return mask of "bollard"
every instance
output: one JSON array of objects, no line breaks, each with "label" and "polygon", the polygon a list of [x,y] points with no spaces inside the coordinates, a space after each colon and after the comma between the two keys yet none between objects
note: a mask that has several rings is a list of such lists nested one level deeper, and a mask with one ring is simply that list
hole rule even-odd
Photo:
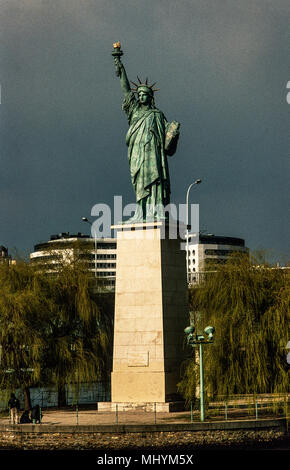
[{"label": "bollard", "polygon": [[116,424],[118,424],[118,404],[116,404]]},{"label": "bollard", "polygon": [[11,424],[11,410],[9,407],[9,424]]},{"label": "bollard", "polygon": [[255,406],[256,420],[258,419],[258,400],[255,401]]},{"label": "bollard", "polygon": [[78,405],[76,405],[76,424],[78,425],[79,424],[78,415]]},{"label": "bollard", "polygon": [[191,400],[191,424],[193,421],[193,404]]},{"label": "bollard", "polygon": [[154,424],[156,424],[156,402],[154,402]]},{"label": "bollard", "polygon": [[288,434],[288,396],[285,396],[285,412],[286,424],[286,428]]},{"label": "bollard", "polygon": [[228,418],[228,410],[227,401],[225,401],[225,418],[226,422]]},{"label": "bollard", "polygon": [[41,424],[42,418],[42,408],[40,407],[39,421],[39,424]]}]

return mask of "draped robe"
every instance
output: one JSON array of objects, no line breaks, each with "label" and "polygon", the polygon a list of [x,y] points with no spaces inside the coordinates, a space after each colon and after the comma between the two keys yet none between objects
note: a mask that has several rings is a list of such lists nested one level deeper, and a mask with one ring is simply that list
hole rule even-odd
[{"label": "draped robe", "polygon": [[[168,123],[165,117],[161,111],[154,107],[143,111],[136,99],[133,92],[129,92],[124,99],[122,107],[127,115],[129,123],[129,128],[126,137],[126,143],[128,147],[128,156],[131,179],[136,195],[136,202],[139,203],[150,195],[150,204],[168,204],[170,199],[170,184],[167,157],[164,149],[165,135]],[[158,189],[153,190],[155,184]]]}]

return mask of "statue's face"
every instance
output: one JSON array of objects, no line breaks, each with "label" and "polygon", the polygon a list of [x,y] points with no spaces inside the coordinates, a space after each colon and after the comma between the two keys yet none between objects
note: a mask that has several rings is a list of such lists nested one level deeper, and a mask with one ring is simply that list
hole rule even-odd
[{"label": "statue's face", "polygon": [[141,104],[149,104],[150,102],[150,95],[144,91],[140,91],[138,94],[138,97]]}]

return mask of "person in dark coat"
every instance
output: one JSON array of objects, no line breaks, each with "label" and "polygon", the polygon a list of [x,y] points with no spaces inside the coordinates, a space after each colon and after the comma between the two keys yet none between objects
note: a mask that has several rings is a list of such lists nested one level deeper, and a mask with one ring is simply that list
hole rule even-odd
[{"label": "person in dark coat", "polygon": [[20,424],[27,424],[32,422],[29,416],[29,410],[25,410],[21,416],[20,420]]},{"label": "person in dark coat", "polygon": [[37,404],[32,408],[31,413],[31,417],[33,424],[40,423],[40,408],[38,404]]},{"label": "person in dark coat", "polygon": [[13,424],[18,424],[19,422],[19,417],[20,403],[18,399],[16,397],[14,393],[11,393],[11,394],[10,398],[8,402],[8,406],[10,410],[11,422]]}]

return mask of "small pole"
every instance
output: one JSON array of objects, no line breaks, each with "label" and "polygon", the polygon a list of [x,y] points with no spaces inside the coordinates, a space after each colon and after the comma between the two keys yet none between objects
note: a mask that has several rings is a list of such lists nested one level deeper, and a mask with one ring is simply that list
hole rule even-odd
[{"label": "small pole", "polygon": [[156,424],[156,402],[154,402],[154,424]]},{"label": "small pole", "polygon": [[191,422],[193,422],[193,404],[191,399]]},{"label": "small pole", "polygon": [[78,425],[79,424],[78,415],[78,403],[76,406],[76,424]]},{"label": "small pole", "polygon": [[200,400],[200,420],[203,422],[205,418],[204,407],[204,385],[203,366],[203,344],[201,343],[199,344],[200,348],[199,347],[200,355]]},{"label": "small pole", "polygon": [[285,411],[286,425],[286,429],[288,433],[288,397],[289,396],[285,395]]},{"label": "small pole", "polygon": [[11,424],[11,408],[9,408],[9,424]]},{"label": "small pole", "polygon": [[227,401],[225,401],[225,419],[227,422],[228,418],[228,410]]},{"label": "small pole", "polygon": [[255,409],[256,417],[256,421],[258,418],[258,401],[256,398],[255,405]]},{"label": "small pole", "polygon": [[39,422],[41,425],[42,419],[42,409],[40,406],[40,413],[39,418],[40,416]]},{"label": "small pole", "polygon": [[118,404],[116,404],[116,424],[118,424]]}]

